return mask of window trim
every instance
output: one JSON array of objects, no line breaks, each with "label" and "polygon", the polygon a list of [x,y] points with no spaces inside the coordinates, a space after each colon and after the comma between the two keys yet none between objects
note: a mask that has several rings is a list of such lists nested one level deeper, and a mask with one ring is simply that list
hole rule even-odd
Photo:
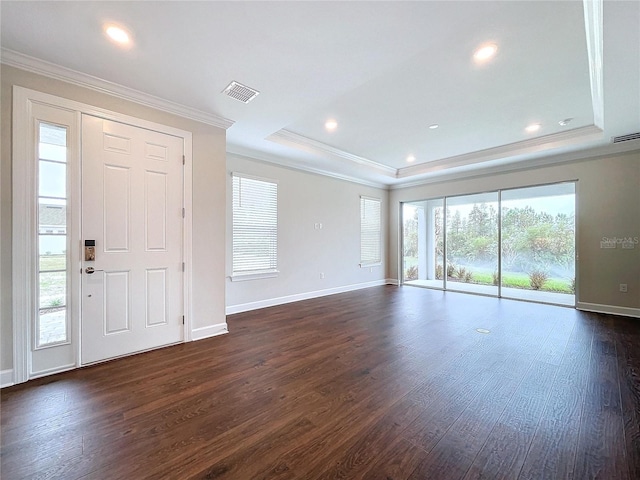
[{"label": "window trim", "polygon": [[[230,262],[231,268],[231,273],[228,278],[233,282],[246,281],[273,278],[277,278],[280,272],[277,266],[278,262],[278,192],[279,181],[275,179],[248,174],[236,171],[230,172],[231,180],[231,254]],[[275,263],[276,267],[272,268],[252,271],[234,271],[233,247],[234,245],[234,230],[233,191],[233,181],[234,177],[243,178],[267,183],[274,184],[276,188],[276,214],[275,218],[276,224],[276,233],[275,237],[276,243]]]},{"label": "window trim", "polygon": [[[360,260],[359,264],[360,268],[366,268],[380,266],[382,265],[382,251],[383,247],[382,240],[382,200],[383,199],[365,195],[360,195],[360,207],[359,211],[360,221]],[[379,207],[378,232],[378,248],[379,258],[371,261],[363,261],[363,240],[362,229],[363,225],[362,220],[363,220],[362,213],[363,202],[368,201],[377,202]]]}]

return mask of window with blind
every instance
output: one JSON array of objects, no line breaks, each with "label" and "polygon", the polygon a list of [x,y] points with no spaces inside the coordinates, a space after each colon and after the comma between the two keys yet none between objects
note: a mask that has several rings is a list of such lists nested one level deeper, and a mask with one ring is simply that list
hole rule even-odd
[{"label": "window with blind", "polygon": [[361,196],[360,202],[361,222],[361,255],[360,266],[366,266],[381,264],[381,203],[379,199]]},{"label": "window with blind", "polygon": [[232,278],[239,279],[275,275],[277,271],[277,182],[233,173],[232,178],[233,198],[232,202],[233,218],[232,230],[233,254],[232,262],[233,266]]}]

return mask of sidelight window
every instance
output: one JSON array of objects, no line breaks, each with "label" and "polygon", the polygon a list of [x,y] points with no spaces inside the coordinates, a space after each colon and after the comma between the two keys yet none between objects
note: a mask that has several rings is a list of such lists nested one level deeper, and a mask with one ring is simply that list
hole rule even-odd
[{"label": "sidelight window", "polygon": [[38,280],[37,284],[38,298],[38,314],[36,318],[36,348],[63,343],[69,341],[68,314],[68,277],[67,272],[68,258],[67,166],[67,128],[47,123],[40,122],[38,132],[38,209],[37,213],[38,229]]}]

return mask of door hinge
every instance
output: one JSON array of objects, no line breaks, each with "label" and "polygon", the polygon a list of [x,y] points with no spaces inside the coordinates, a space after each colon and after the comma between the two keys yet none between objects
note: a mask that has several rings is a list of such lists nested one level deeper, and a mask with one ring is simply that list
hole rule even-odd
[{"label": "door hinge", "polygon": [[185,165],[186,161],[185,155],[183,155],[182,158],[182,164]]},{"label": "door hinge", "polygon": [[185,264],[183,261],[182,266],[182,272],[185,272]]},{"label": "door hinge", "polygon": [[183,314],[182,319],[182,323],[184,326],[185,322],[185,317]]},{"label": "door hinge", "polygon": [[182,208],[182,218],[185,218],[185,213],[186,215],[185,209],[186,208]]}]

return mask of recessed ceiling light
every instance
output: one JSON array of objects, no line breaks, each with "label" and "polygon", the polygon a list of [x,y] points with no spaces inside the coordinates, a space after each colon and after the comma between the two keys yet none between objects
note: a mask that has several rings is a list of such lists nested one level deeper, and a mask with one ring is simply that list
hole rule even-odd
[{"label": "recessed ceiling light", "polygon": [[415,161],[416,159],[417,158],[413,155],[409,155],[406,160],[406,161],[410,163]]},{"label": "recessed ceiling light", "polygon": [[498,48],[496,44],[491,43],[489,44],[485,44],[481,46],[474,52],[473,57],[476,62],[483,62],[493,57],[497,52]]},{"label": "recessed ceiling light", "polygon": [[131,40],[129,33],[121,27],[113,24],[108,24],[104,26],[104,30],[108,37],[115,42],[121,45],[128,45]]},{"label": "recessed ceiling light", "polygon": [[338,124],[336,120],[330,119],[325,124],[325,128],[329,131],[333,131],[337,129]]},{"label": "recessed ceiling light", "polygon": [[435,129],[439,128],[439,125],[437,124],[433,124],[429,126],[429,129]]},{"label": "recessed ceiling light", "polygon": [[536,124],[532,124],[526,127],[525,130],[530,133],[536,132],[536,131],[540,130],[541,126],[541,124],[537,123]]},{"label": "recessed ceiling light", "polygon": [[573,119],[574,118],[567,118],[558,122],[560,126],[565,126],[569,124]]}]

